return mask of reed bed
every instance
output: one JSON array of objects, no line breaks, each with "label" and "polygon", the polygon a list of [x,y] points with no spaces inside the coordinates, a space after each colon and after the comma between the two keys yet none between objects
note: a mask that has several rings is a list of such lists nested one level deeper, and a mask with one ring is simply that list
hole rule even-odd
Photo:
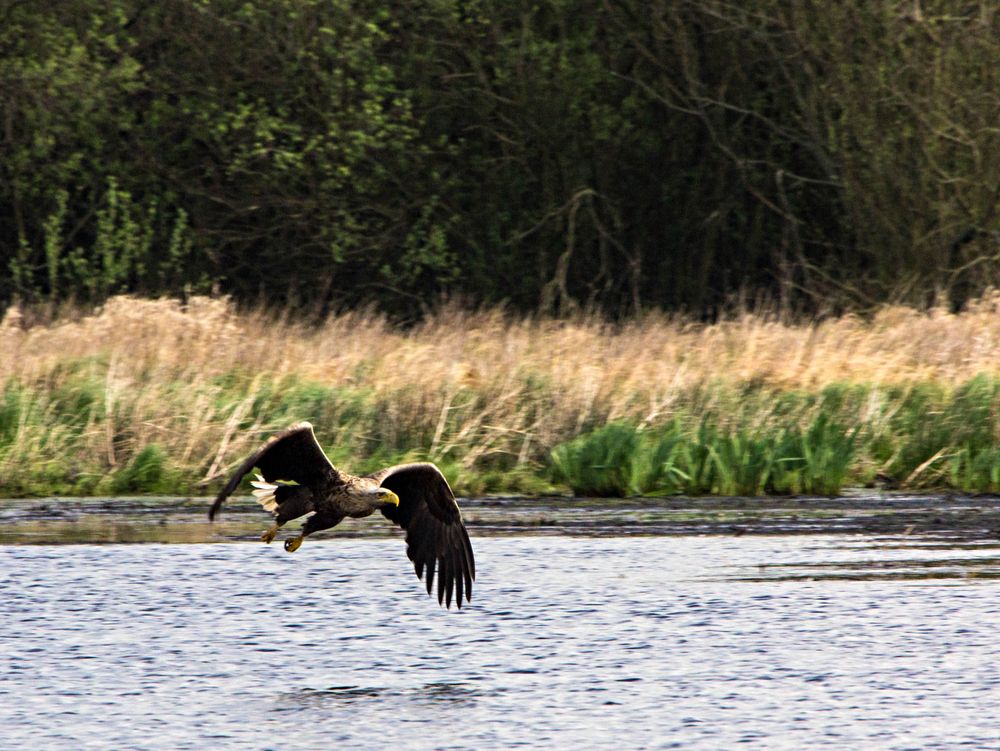
[{"label": "reed bed", "polygon": [[34,312],[9,309],[0,325],[0,494],[209,493],[262,438],[294,420],[310,419],[333,461],[355,471],[406,459],[430,459],[443,466],[459,493],[565,491],[601,495],[641,493],[837,493],[844,485],[882,483],[903,487],[944,487],[988,491],[999,490],[1000,296],[991,294],[959,314],[887,306],[868,320],[854,315],[800,323],[764,313],[744,313],[711,325],[654,314],[619,325],[583,316],[567,320],[515,317],[501,310],[469,311],[446,306],[416,327],[398,328],[371,311],[340,314],[314,324],[264,310],[240,311],[224,299],[154,300],[118,296],[93,313],[67,311],[50,321],[36,321]]}]

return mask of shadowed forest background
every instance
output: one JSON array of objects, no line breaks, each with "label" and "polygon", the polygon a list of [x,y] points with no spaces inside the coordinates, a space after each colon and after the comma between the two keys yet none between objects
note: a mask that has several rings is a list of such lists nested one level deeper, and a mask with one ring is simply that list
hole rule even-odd
[{"label": "shadowed forest background", "polygon": [[244,303],[293,304],[324,312],[375,302],[381,310],[410,321],[442,297],[558,315],[586,308],[619,317],[654,307],[708,317],[736,299],[777,301],[786,310],[823,313],[870,308],[887,301],[958,306],[998,281],[1000,170],[1000,13],[992,1],[813,2],[685,0],[654,2],[407,2],[245,0],[0,2],[0,304],[70,300],[87,305],[117,293],[182,295],[219,290]]},{"label": "shadowed forest background", "polygon": [[208,493],[263,437],[295,420],[310,419],[334,461],[357,471],[415,458],[439,462],[459,492],[574,492],[582,495],[836,493],[845,485],[1000,491],[1000,8],[993,2],[782,2],[778,0],[625,2],[196,0],[0,2],[0,493],[18,494]]}]

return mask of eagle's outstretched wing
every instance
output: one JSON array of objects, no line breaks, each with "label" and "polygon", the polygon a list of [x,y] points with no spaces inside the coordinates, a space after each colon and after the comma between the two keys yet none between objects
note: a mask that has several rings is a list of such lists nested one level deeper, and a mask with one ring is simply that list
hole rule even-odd
[{"label": "eagle's outstretched wing", "polygon": [[209,518],[213,520],[226,498],[236,490],[245,475],[255,467],[259,468],[266,481],[289,480],[308,486],[322,481],[336,471],[317,441],[311,423],[304,421],[295,424],[271,437],[242,463],[216,498],[209,512]]},{"label": "eagle's outstretched wing", "polygon": [[453,591],[459,609],[464,599],[470,602],[475,574],[475,564],[471,544],[453,493],[444,476],[433,463],[414,463],[392,466],[369,476],[378,483],[396,493],[400,500],[398,507],[382,508],[383,515],[406,531],[407,553],[418,577],[425,580],[428,594],[432,592],[435,570],[438,578],[438,601],[450,607]]}]

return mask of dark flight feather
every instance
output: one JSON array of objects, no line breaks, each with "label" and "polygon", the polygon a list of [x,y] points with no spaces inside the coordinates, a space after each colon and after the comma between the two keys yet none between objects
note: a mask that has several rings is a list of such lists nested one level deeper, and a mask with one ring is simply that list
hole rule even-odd
[{"label": "dark flight feather", "polygon": [[[407,555],[414,564],[418,578],[424,571],[426,587],[431,594],[436,569],[438,580],[438,601],[449,606],[454,593],[456,603],[460,608],[463,601],[471,601],[472,582],[475,578],[475,566],[468,534],[462,521],[459,507],[445,477],[435,465],[430,463],[411,463],[387,468],[368,476],[400,497],[399,507],[382,508],[383,515],[406,531]],[[457,579],[463,580],[456,588]]]}]

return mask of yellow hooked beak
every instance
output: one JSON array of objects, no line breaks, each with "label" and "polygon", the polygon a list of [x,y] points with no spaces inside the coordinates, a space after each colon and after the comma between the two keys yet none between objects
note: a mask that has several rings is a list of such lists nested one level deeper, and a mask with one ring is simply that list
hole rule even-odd
[{"label": "yellow hooked beak", "polygon": [[398,507],[400,503],[400,499],[394,492],[390,490],[385,490],[386,494],[385,499],[386,502]]}]

